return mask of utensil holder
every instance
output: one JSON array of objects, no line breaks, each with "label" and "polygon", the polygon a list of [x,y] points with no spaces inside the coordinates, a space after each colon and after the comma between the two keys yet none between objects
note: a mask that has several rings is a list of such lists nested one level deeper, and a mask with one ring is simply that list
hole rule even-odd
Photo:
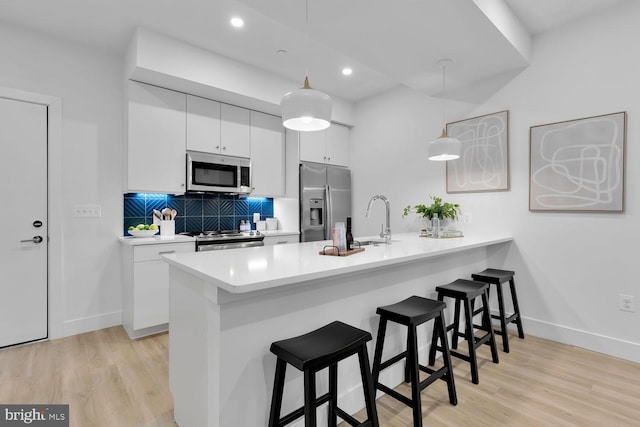
[{"label": "utensil holder", "polygon": [[174,236],[175,234],[175,220],[162,220],[160,223],[160,235],[163,236]]}]

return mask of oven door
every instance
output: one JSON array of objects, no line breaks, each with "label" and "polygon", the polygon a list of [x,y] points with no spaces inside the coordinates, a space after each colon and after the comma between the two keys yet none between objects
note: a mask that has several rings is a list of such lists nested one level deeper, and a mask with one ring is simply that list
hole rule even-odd
[{"label": "oven door", "polygon": [[229,249],[234,249],[250,247],[264,246],[264,242],[261,240],[257,241],[234,242],[208,243],[201,243],[197,244],[197,251],[207,251]]}]

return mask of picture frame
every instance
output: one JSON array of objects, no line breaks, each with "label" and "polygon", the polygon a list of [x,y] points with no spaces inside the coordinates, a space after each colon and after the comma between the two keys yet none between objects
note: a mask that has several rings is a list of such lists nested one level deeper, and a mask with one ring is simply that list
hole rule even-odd
[{"label": "picture frame", "polygon": [[626,127],[627,112],[614,113],[534,126],[530,126],[530,154],[529,211],[545,211],[566,212],[571,211],[594,212],[623,212],[624,208]]},{"label": "picture frame", "polygon": [[446,193],[453,193],[505,191],[510,190],[509,167],[509,146],[508,141],[509,111],[505,110],[454,122],[447,123],[446,128],[449,137],[456,138],[461,142],[461,154],[459,159],[446,161]]}]

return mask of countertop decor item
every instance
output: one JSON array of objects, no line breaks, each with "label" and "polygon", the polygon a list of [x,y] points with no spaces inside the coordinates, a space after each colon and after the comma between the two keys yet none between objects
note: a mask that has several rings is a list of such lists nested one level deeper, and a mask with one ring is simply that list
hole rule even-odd
[{"label": "countertop decor item", "polygon": [[459,204],[447,202],[443,203],[442,198],[434,196],[429,196],[432,202],[429,206],[422,204],[418,204],[412,207],[409,205],[403,209],[403,217],[408,216],[411,211],[415,209],[415,213],[421,216],[426,220],[432,219],[434,212],[438,217],[441,220],[448,218],[454,221],[458,219],[458,214],[460,210]]},{"label": "countertop decor item", "polygon": [[159,230],[157,229],[153,230],[149,229],[151,230],[129,230],[128,233],[135,237],[140,238],[145,237],[149,237],[153,236],[159,232]]}]

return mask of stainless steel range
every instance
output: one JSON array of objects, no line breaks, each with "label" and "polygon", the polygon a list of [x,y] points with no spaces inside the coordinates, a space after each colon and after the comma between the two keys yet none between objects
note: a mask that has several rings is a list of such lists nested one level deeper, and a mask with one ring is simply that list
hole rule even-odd
[{"label": "stainless steel range", "polygon": [[204,251],[241,248],[259,246],[264,246],[264,235],[257,231],[220,230],[215,231],[185,232],[179,234],[195,237],[196,241],[196,251]]}]

